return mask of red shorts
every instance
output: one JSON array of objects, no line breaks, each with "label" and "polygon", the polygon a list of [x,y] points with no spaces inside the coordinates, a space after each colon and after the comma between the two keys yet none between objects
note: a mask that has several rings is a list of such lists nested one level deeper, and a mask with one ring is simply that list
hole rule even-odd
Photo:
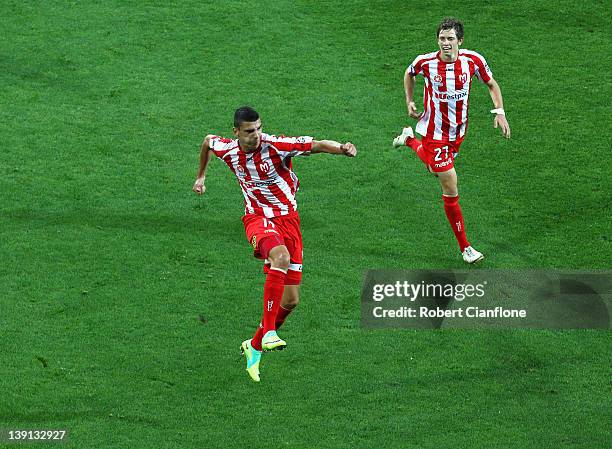
[{"label": "red shorts", "polygon": [[285,282],[286,285],[297,285],[301,284],[302,272],[303,246],[300,225],[300,217],[296,211],[288,215],[271,218],[267,218],[256,215],[245,215],[242,219],[244,225],[247,238],[253,247],[255,257],[261,259],[265,259],[264,269],[264,273],[269,272],[270,264],[266,258],[270,249],[279,245],[285,245],[289,251],[290,257],[290,264]]},{"label": "red shorts", "polygon": [[459,151],[463,138],[460,138],[454,141],[447,141],[435,140],[425,136],[422,137],[423,154],[426,156],[427,161],[426,163],[430,171],[438,173],[447,171],[454,168],[454,160]]}]

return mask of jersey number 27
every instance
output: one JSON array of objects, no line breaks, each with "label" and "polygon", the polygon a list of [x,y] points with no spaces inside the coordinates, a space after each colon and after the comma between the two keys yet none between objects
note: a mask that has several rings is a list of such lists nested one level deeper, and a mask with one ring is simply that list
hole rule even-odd
[{"label": "jersey number 27", "polygon": [[[435,161],[440,161],[448,159],[448,154],[449,146],[444,146],[440,148],[436,148],[433,150],[437,153],[436,154],[434,158]],[[441,155],[444,153],[444,156]]]}]

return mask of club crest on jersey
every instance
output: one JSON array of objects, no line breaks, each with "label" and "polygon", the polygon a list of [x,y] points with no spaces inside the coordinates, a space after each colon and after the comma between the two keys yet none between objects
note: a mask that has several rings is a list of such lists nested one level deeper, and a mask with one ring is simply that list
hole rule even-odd
[{"label": "club crest on jersey", "polygon": [[459,77],[460,82],[464,84],[467,82],[467,73],[461,73]]},{"label": "club crest on jersey", "polygon": [[237,165],[236,169],[239,174],[244,174],[245,170],[244,169],[241,165]]},{"label": "club crest on jersey", "polygon": [[266,173],[269,172],[270,168],[269,163],[267,162],[263,162],[259,164],[260,170]]},{"label": "club crest on jersey", "polygon": [[443,82],[442,81],[442,76],[438,74],[436,74],[433,78],[434,82],[439,83]]}]

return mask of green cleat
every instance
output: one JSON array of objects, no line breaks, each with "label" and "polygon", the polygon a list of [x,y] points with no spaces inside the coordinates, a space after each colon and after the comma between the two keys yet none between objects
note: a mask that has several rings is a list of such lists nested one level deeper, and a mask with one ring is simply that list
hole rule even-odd
[{"label": "green cleat", "polygon": [[253,348],[251,344],[251,339],[242,342],[241,347],[241,353],[245,356],[247,364],[246,370],[253,381],[258,382],[260,381],[259,365],[261,357],[262,351],[259,351]]},{"label": "green cleat", "polygon": [[262,339],[262,347],[263,351],[281,350],[285,349],[286,345],[287,345],[285,341],[280,338],[274,330],[271,330],[266,333]]}]

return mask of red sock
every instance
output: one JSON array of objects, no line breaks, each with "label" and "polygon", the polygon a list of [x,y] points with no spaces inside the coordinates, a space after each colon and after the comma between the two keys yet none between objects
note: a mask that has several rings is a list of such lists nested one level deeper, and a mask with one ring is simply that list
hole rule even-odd
[{"label": "red sock", "polygon": [[[278,330],[282,325],[287,317],[293,310],[293,308],[289,309],[284,308],[283,306],[279,306],[275,322],[276,329]],[[251,341],[252,348],[262,351],[261,342],[264,334],[263,329],[263,325],[261,322],[256,332]]]},{"label": "red sock", "polygon": [[266,332],[276,329],[275,324],[276,318],[280,305],[284,290],[284,281],[287,273],[277,269],[271,268],[266,276],[266,280],[264,284],[263,316],[257,331],[251,341],[252,347],[257,350],[262,350],[261,341]]},{"label": "red sock", "polygon": [[260,321],[260,323],[256,332],[252,338],[251,341],[251,346],[255,349],[259,351],[263,350],[262,349],[262,339],[264,334],[263,331],[263,325]]},{"label": "red sock", "polygon": [[414,150],[413,151],[417,152],[419,147],[420,145],[421,147],[421,141],[414,137],[407,137],[404,144]]},{"label": "red sock", "polygon": [[410,147],[416,154],[419,159],[426,164],[428,164],[428,162],[425,156],[423,148],[421,141],[414,137],[408,137],[405,142],[405,145]]},{"label": "red sock", "polygon": [[278,269],[271,268],[267,274],[264,286],[263,318],[262,322],[264,334],[271,330],[275,330],[275,321],[276,317],[284,291],[284,284],[286,273]]},{"label": "red sock", "polygon": [[446,215],[460,247],[461,253],[468,246],[470,246],[466,236],[463,217],[460,205],[459,204],[459,196],[451,197],[443,195],[444,207]]}]

